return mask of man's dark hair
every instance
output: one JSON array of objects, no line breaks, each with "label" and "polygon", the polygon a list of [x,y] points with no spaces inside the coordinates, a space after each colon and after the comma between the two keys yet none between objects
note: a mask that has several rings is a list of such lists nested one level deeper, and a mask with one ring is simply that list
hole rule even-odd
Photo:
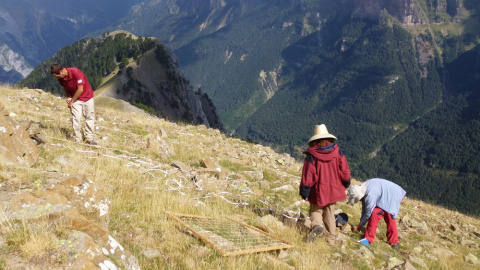
[{"label": "man's dark hair", "polygon": [[50,72],[53,73],[59,73],[61,69],[62,71],[63,67],[62,65],[57,63],[57,64],[52,65],[50,69]]}]

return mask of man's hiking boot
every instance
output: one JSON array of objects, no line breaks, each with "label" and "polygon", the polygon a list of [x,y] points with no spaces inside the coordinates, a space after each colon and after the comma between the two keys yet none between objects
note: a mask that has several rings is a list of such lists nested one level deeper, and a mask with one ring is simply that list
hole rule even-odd
[{"label": "man's hiking boot", "polygon": [[390,246],[392,247],[392,248],[396,250],[400,249],[399,248],[399,244],[397,243]]},{"label": "man's hiking boot", "polygon": [[324,228],[323,226],[315,225],[312,229],[308,235],[306,239],[306,242],[314,242],[316,238],[320,235],[321,235],[324,230]]}]

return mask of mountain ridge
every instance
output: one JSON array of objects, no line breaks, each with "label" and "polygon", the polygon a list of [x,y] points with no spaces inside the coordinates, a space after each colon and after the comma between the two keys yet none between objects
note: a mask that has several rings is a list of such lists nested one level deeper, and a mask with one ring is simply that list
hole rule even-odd
[{"label": "mountain ridge", "polygon": [[96,87],[103,88],[97,94],[123,100],[149,110],[150,113],[175,121],[186,121],[211,127],[222,129],[222,125],[219,121],[215,107],[207,95],[194,91],[185,78],[178,69],[175,56],[162,42],[154,38],[136,37],[127,31],[117,31],[110,33],[105,33],[98,37],[81,40],[63,49],[34,70],[28,77],[21,81],[19,85],[32,88],[50,88],[50,91],[62,94],[60,87],[48,73],[48,67],[57,62],[65,66],[76,66],[84,71],[96,93]]}]

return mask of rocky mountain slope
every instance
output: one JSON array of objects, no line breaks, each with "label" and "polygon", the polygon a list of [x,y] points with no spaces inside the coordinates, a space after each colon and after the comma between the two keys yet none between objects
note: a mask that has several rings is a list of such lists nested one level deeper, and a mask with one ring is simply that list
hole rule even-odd
[{"label": "rocky mountain slope", "polygon": [[[141,111],[125,102],[106,97],[96,97],[96,106],[98,146],[75,144],[67,139],[71,130],[68,111],[63,99],[39,89],[15,89],[0,86],[0,95],[3,105],[0,110],[0,195],[1,199],[0,267],[6,269],[283,269],[479,269],[480,220],[408,197],[403,203],[398,220],[401,250],[392,250],[385,241],[385,224],[380,225],[375,243],[365,248],[356,242],[361,236],[348,230],[359,221],[360,205],[352,206],[339,202],[337,212],[346,212],[349,217],[348,226],[339,229],[339,244],[332,248],[321,238],[309,244],[303,242],[308,221],[304,217],[309,208],[300,199],[297,189],[302,166],[287,154],[277,153],[270,148],[227,137],[218,130],[204,127],[173,123]],[[191,231],[166,215],[164,211],[215,218],[232,218],[265,231],[292,244],[291,248],[265,252],[257,252],[235,257],[224,257],[205,241],[192,235]],[[24,144],[5,143],[8,137]],[[17,154],[8,155],[13,145]]]}]

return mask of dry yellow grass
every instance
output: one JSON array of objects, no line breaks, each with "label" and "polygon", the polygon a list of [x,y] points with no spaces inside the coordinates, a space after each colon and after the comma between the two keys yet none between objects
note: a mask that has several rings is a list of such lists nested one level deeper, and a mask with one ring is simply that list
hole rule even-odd
[{"label": "dry yellow grass", "polygon": [[[458,235],[448,227],[452,224],[480,227],[480,220],[409,198],[403,203],[400,218],[407,216],[417,222],[426,221],[432,226],[430,234],[401,231],[402,249],[394,252],[384,241],[385,227],[381,226],[376,243],[368,248],[375,256],[369,259],[359,253],[358,234],[348,233],[343,235],[344,247],[329,247],[325,241],[319,240],[310,245],[303,242],[304,234],[291,226],[274,231],[275,236],[294,244],[293,248],[287,250],[286,260],[278,257],[279,252],[265,252],[233,257],[223,257],[209,245],[187,233],[184,229],[165,215],[165,211],[213,217],[240,217],[248,224],[257,225],[258,215],[249,207],[244,207],[231,203],[239,198],[253,205],[286,208],[299,199],[296,188],[301,174],[300,170],[284,169],[280,166],[274,170],[275,160],[281,156],[268,148],[229,138],[215,130],[203,127],[172,123],[124,106],[115,106],[106,102],[98,102],[96,106],[98,147],[74,144],[67,139],[71,130],[68,111],[64,100],[46,93],[3,86],[0,90],[0,97],[7,110],[16,114],[15,121],[27,120],[41,123],[42,131],[50,140],[48,144],[39,146],[41,158],[33,168],[11,167],[0,164],[0,181],[29,182],[33,186],[47,184],[46,171],[55,171],[69,176],[80,172],[107,190],[112,203],[110,230],[113,236],[126,248],[132,251],[139,260],[142,269],[382,269],[388,265],[388,258],[393,256],[405,260],[412,256],[420,258],[430,269],[466,269],[473,266],[463,259],[469,253],[479,256],[479,252],[461,246],[455,239]],[[209,178],[202,179],[203,190],[198,190],[192,180],[170,165],[175,159],[196,168],[200,167],[201,160],[207,157],[214,158],[230,170],[236,172],[249,171],[261,171],[271,187],[258,193],[239,192],[233,185],[225,185],[226,190],[206,189]],[[53,249],[50,234],[40,231],[28,234],[12,231],[10,240],[26,257]],[[146,146],[147,139],[160,134],[160,129],[168,135],[163,137],[174,153],[166,158]],[[455,255],[447,258],[439,256],[436,260],[424,255],[429,247],[421,244],[430,241],[436,246],[450,249]],[[350,215],[351,225],[359,221],[360,206],[349,206],[339,202],[338,207]],[[295,190],[283,192],[273,192],[272,188],[291,184]],[[256,184],[260,179],[249,178],[241,185],[263,189]],[[308,213],[308,206],[304,204],[292,210]],[[225,184],[226,180],[219,180],[211,185],[219,187]],[[156,252],[154,256],[148,255],[148,249]],[[261,204],[270,200],[275,204]],[[418,248],[423,248],[422,252],[415,253]]]},{"label": "dry yellow grass", "polygon": [[19,246],[19,249],[23,256],[29,259],[35,256],[43,256],[44,254],[57,248],[57,242],[56,238],[53,234],[43,230],[39,230],[41,231],[36,231],[31,234],[28,239],[26,239],[25,243]]}]

